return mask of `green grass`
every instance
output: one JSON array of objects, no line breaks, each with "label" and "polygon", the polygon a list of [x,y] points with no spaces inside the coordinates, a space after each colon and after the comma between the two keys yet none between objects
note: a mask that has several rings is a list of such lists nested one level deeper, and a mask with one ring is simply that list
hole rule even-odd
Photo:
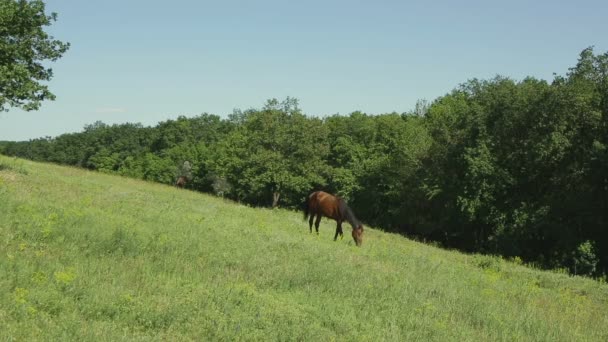
[{"label": "green grass", "polygon": [[363,248],[355,247],[348,231],[344,240],[332,242],[335,224],[324,219],[319,237],[310,234],[301,214],[284,210],[254,209],[195,192],[113,176],[0,156],[0,340],[241,340],[482,341],[608,341],[608,286],[593,280],[531,269],[490,256],[468,255],[439,249],[373,229],[366,229]]}]

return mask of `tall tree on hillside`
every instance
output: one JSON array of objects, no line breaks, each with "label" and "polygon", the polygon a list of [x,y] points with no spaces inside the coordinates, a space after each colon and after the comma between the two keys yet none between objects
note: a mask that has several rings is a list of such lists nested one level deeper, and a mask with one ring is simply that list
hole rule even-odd
[{"label": "tall tree on hillside", "polygon": [[349,116],[334,116],[327,118],[325,122],[329,129],[330,154],[328,158],[331,168],[328,190],[346,198],[359,216],[371,224],[376,224],[387,228],[397,228],[410,222],[415,212],[414,176],[421,165],[418,161],[429,149],[430,139],[423,125],[420,117],[395,114],[369,115],[359,112],[354,112]]},{"label": "tall tree on hillside", "polygon": [[22,0],[1,0],[0,5],[0,111],[8,110],[9,107],[17,107],[28,111],[38,109],[43,100],[53,100],[56,96],[50,92],[47,86],[40,82],[49,81],[53,75],[53,70],[42,65],[46,60],[55,61],[63,55],[69,47],[69,43],[65,43],[55,39],[44,31],[45,26],[50,26],[57,18],[57,13],[46,14],[44,1],[37,0],[32,1]]},{"label": "tall tree on hillside", "polygon": [[284,101],[280,102],[275,99],[269,100],[262,110],[252,110],[232,116],[237,127],[219,144],[213,166],[216,174],[224,177],[232,186],[233,195],[238,199],[257,204],[266,204],[271,198],[273,207],[281,202],[288,205],[297,205],[302,200],[301,196],[314,187],[325,182],[323,176],[326,164],[324,160],[328,152],[327,134],[321,120],[308,118],[300,112],[295,99],[288,98]]}]

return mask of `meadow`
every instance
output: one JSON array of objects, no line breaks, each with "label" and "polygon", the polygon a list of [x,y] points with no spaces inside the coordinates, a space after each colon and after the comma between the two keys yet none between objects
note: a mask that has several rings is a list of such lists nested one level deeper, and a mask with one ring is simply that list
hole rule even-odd
[{"label": "meadow", "polygon": [[335,222],[323,219],[319,236],[310,233],[301,213],[279,209],[253,208],[197,192],[100,173],[0,156],[0,341],[73,340],[185,340],[232,341],[241,340],[378,341],[608,341],[608,284],[559,272],[542,271],[494,256],[472,255],[441,249],[367,227],[362,248],[355,247],[347,228],[344,240],[333,241]]}]

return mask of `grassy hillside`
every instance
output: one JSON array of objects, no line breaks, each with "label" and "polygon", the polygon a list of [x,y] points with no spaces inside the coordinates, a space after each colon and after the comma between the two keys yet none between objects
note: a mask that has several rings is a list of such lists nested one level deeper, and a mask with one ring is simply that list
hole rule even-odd
[{"label": "grassy hillside", "polygon": [[254,209],[197,193],[146,182],[51,165],[34,163],[0,156],[0,340],[249,340],[476,341],[608,341],[608,286],[588,279],[534,270],[489,256],[466,255],[417,243],[399,236],[367,228],[363,248],[355,248],[348,230],[344,241],[332,242],[335,223],[323,220],[320,237],[310,235],[300,213],[281,210]]}]

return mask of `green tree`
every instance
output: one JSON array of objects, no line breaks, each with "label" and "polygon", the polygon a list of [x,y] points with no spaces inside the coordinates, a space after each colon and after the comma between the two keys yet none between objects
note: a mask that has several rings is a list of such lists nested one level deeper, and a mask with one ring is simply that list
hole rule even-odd
[{"label": "green tree", "polygon": [[308,118],[300,112],[295,99],[289,98],[281,102],[275,99],[269,100],[262,110],[251,110],[233,115],[231,119],[237,127],[218,146],[213,163],[214,174],[225,179],[231,186],[235,198],[255,204],[262,205],[271,201],[272,206],[277,206],[280,201],[289,206],[298,205],[304,198],[305,194],[317,185],[325,183],[326,165],[324,160],[328,152],[327,135],[321,120]]},{"label": "green tree", "polygon": [[360,218],[388,229],[396,229],[405,224],[413,212],[415,198],[411,191],[415,189],[414,176],[421,165],[419,161],[429,148],[430,140],[420,117],[396,114],[370,115],[355,111],[349,116],[332,116],[325,121],[329,128],[331,152],[328,160],[331,166],[329,190],[347,199]]},{"label": "green tree", "polygon": [[49,91],[48,86],[41,83],[50,80],[53,75],[52,69],[44,67],[43,62],[48,60],[55,61],[63,55],[69,47],[69,43],[65,43],[55,39],[44,31],[45,26],[51,25],[57,18],[57,13],[46,14],[44,1],[37,0],[1,0],[0,5],[0,110],[6,110],[10,107],[17,107],[28,111],[38,109],[43,100],[52,100],[56,97]]}]

